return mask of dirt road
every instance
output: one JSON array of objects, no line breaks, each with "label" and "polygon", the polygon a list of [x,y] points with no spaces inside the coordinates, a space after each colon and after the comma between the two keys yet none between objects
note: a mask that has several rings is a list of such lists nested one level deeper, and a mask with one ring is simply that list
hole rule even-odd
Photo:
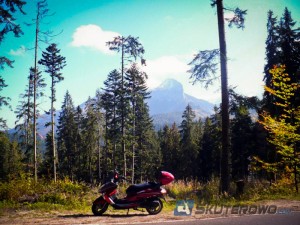
[{"label": "dirt road", "polygon": [[[62,225],[71,224],[136,224],[147,223],[156,222],[154,223],[173,221],[194,221],[199,219],[210,218],[226,217],[230,217],[243,216],[239,214],[233,215],[227,213],[223,214],[205,213],[197,213],[195,208],[191,216],[174,216],[173,211],[164,211],[159,214],[154,216],[150,216],[147,212],[142,212],[130,210],[128,216],[125,210],[121,210],[123,211],[110,210],[102,216],[100,217],[93,216],[91,213],[85,214],[79,214],[68,212],[54,212],[48,213],[37,211],[9,211],[3,212],[0,218],[0,224],[64,224]],[[278,213],[282,209],[290,209],[300,211],[300,201],[282,200],[277,200],[275,201],[262,202],[256,203],[261,205],[264,204],[272,205],[276,205]]]}]

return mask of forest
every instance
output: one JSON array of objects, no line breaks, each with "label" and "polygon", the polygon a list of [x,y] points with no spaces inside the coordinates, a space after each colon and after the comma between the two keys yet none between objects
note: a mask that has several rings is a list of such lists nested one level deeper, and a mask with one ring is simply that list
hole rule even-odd
[{"label": "forest", "polygon": [[[262,99],[252,96],[244,96],[236,92],[234,88],[225,86],[226,93],[222,91],[222,97],[228,100],[227,109],[225,102],[215,106],[214,114],[206,118],[197,119],[192,107],[188,104],[182,114],[182,122],[178,124],[167,124],[160,130],[155,131],[146,101],[151,95],[146,83],[148,76],[142,69],[146,65],[145,50],[138,37],[130,36],[118,36],[107,43],[107,48],[119,56],[120,68],[115,68],[107,75],[104,84],[95,91],[95,95],[86,100],[83,107],[74,105],[71,94],[66,92],[63,101],[56,98],[56,85],[64,80],[63,70],[68,61],[61,53],[57,44],[49,43],[39,58],[39,29],[36,30],[35,60],[29,70],[28,83],[16,109],[12,109],[17,116],[16,126],[13,133],[8,131],[5,121],[5,115],[1,115],[0,122],[0,182],[5,183],[23,176],[32,176],[37,183],[41,178],[56,181],[67,178],[73,181],[94,184],[103,183],[109,176],[111,171],[116,169],[134,183],[153,180],[159,170],[170,171],[179,180],[186,182],[195,180],[205,183],[219,178],[222,186],[222,172],[226,172],[227,182],[252,182],[256,180],[266,180],[270,185],[282,182],[298,193],[300,165],[300,30],[290,12],[286,7],[281,16],[276,15],[270,10],[267,15],[267,38],[265,42],[265,58],[264,77],[265,91]],[[197,82],[207,81],[218,72],[215,67],[219,64],[209,60],[219,57],[222,64],[222,48],[211,51],[201,51],[191,62],[191,76]],[[0,45],[7,33],[13,33],[16,38],[22,35],[22,27],[16,23],[10,23],[14,18],[15,11],[23,12],[22,8],[26,2],[19,0],[1,1],[0,8]],[[38,135],[37,119],[40,114],[38,107],[38,101],[47,86],[51,91],[49,110],[47,113],[52,116],[45,126],[50,126],[50,131],[44,139]],[[37,13],[34,26],[38,26],[47,11],[46,1],[39,1],[37,5]],[[0,75],[0,107],[9,107],[9,96],[2,96],[1,92],[6,86],[5,79]],[[224,115],[228,114],[228,154],[224,156]],[[235,10],[236,15],[231,22],[241,28],[246,11]],[[0,55],[0,69],[13,69],[13,61]],[[54,106],[55,101],[62,101],[61,109],[58,115]],[[51,83],[45,83],[45,76],[51,77]],[[221,1],[212,1],[213,8]],[[221,192],[228,189],[220,187]]]}]

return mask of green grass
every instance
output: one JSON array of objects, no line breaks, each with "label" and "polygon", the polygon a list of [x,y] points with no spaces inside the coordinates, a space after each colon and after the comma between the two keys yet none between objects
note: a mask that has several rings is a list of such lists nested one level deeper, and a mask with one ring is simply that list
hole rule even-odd
[{"label": "green grass", "polygon": [[42,179],[36,184],[30,176],[20,178],[19,179],[12,180],[8,182],[0,182],[0,199],[4,199],[0,203],[0,212],[6,209],[29,209],[49,211],[54,210],[71,210],[86,211],[91,208],[92,198],[97,196],[92,196],[93,191],[85,184],[76,182],[72,182],[68,179],[60,180],[56,183]]},{"label": "green grass", "polygon": [[[30,176],[24,176],[18,179],[7,182],[0,182],[0,216],[10,210],[37,210],[43,212],[68,211],[84,213],[91,213],[91,207],[93,200],[99,196],[97,187],[92,188],[83,183],[73,182],[67,179],[58,181],[55,183],[41,178],[36,184]],[[167,190],[168,195],[164,204],[164,211],[174,211],[176,204],[176,200],[193,199],[198,204],[232,205],[239,204],[251,204],[261,200],[274,200],[279,199],[300,200],[300,194],[295,193],[292,185],[284,182],[280,182],[271,185],[267,182],[246,183],[243,194],[239,196],[235,196],[235,183],[231,184],[229,194],[227,195],[219,195],[219,179],[214,179],[206,184],[195,181],[183,182],[185,181],[177,181],[165,186]],[[126,185],[120,185],[119,190],[119,197],[125,197]]]},{"label": "green grass", "polygon": [[203,183],[192,181],[187,182],[181,181],[177,181],[166,187],[170,197],[178,200],[191,199],[195,200],[196,204],[216,204],[221,205],[250,204],[262,200],[275,200],[279,199],[296,200],[300,200],[300,194],[295,192],[293,185],[285,182],[280,181],[271,185],[265,181],[257,181],[254,183],[246,183],[244,189],[244,193],[240,195],[236,195],[236,186],[233,182],[230,186],[229,194],[221,195],[219,193],[219,179],[214,179],[207,183]]}]

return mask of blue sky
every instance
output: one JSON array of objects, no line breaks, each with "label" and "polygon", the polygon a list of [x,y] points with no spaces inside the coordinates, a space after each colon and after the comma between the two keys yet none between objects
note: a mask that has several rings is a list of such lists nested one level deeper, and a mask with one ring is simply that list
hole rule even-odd
[{"label": "blue sky", "polygon": [[[196,97],[215,103],[220,102],[220,82],[206,90],[200,84],[192,85],[187,72],[189,68],[187,64],[192,60],[194,54],[201,50],[218,48],[217,18],[216,9],[210,6],[210,0],[83,0],[48,0],[48,7],[54,15],[45,19],[45,23],[41,24],[41,30],[51,30],[55,33],[63,32],[52,40],[61,50],[61,55],[66,56],[67,66],[62,70],[65,80],[57,85],[57,96],[56,109],[60,108],[66,91],[69,91],[76,105],[80,104],[95,94],[97,88],[101,88],[110,71],[120,67],[120,55],[109,51],[104,43],[119,35],[131,35],[139,38],[145,49],[145,57],[148,65],[143,69],[149,74],[148,84],[149,88],[154,88],[166,79],[171,78],[178,80],[184,85],[185,92]],[[261,97],[263,91],[262,72],[264,67],[267,13],[271,9],[280,19],[286,6],[291,11],[293,19],[298,22],[296,26],[300,26],[300,0],[224,0],[225,7],[239,7],[248,11],[244,30],[226,28],[228,58],[229,85],[236,86],[239,93],[249,96],[255,95]],[[8,35],[1,45],[1,54],[6,56],[15,61],[13,69],[7,68],[1,72],[8,85],[0,95],[10,96],[13,109],[17,106],[20,94],[24,92],[30,67],[34,64],[34,51],[30,50],[34,45],[34,26],[26,27],[23,22],[31,23],[36,11],[36,0],[30,0],[24,8],[26,16],[17,16],[17,22],[21,23],[25,35],[18,38]],[[9,127],[13,127],[15,120],[14,113],[5,108],[1,108],[1,116],[7,119]],[[40,110],[47,110],[51,107],[49,97],[40,98]],[[49,45],[41,43],[39,54]],[[50,96],[50,86],[48,85],[45,90],[45,95]],[[48,75],[44,74],[48,81]]]}]

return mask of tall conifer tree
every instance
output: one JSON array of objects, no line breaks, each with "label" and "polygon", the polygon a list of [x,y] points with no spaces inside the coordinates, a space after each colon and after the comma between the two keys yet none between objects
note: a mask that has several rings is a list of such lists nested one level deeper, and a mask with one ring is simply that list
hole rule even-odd
[{"label": "tall conifer tree", "polygon": [[57,140],[58,153],[59,165],[60,174],[64,176],[69,176],[69,178],[73,180],[75,178],[76,162],[75,164],[76,158],[77,127],[76,125],[74,115],[75,117],[75,110],[72,98],[68,91],[67,91],[65,95],[58,121]]},{"label": "tall conifer tree", "polygon": [[51,102],[51,107],[50,111],[51,117],[51,129],[52,133],[51,138],[52,136],[53,160],[53,170],[54,180],[56,183],[56,167],[57,163],[56,154],[55,133],[55,113],[54,102],[56,102],[56,84],[63,80],[64,79],[62,75],[61,70],[65,67],[66,63],[65,57],[64,57],[59,54],[60,50],[58,49],[56,44],[50,44],[42,54],[42,59],[38,63],[45,66],[45,72],[49,74],[51,78],[51,98],[50,96]]},{"label": "tall conifer tree", "polygon": [[122,36],[115,37],[113,41],[107,42],[110,50],[122,53],[121,54],[121,87],[120,91],[121,113],[121,125],[122,141],[123,163],[123,173],[126,177],[127,163],[127,155],[125,146],[126,144],[125,136],[126,128],[126,119],[128,119],[126,112],[127,106],[126,97],[125,82],[124,78],[126,70],[126,64],[129,62],[136,61],[137,57],[141,59],[141,65],[145,64],[145,61],[143,57],[144,52],[145,52],[143,47],[136,37],[129,36],[126,37]]}]

